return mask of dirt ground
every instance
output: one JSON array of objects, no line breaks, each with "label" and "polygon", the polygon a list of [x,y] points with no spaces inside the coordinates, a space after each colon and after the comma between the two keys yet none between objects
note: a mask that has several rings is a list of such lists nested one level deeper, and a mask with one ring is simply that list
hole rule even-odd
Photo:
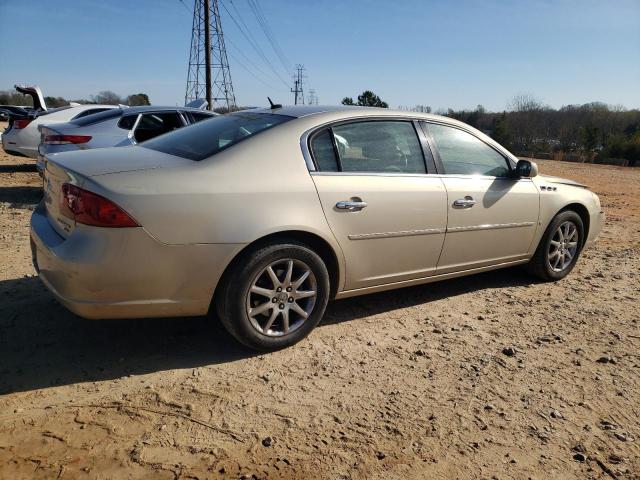
[{"label": "dirt ground", "polygon": [[572,178],[590,185],[600,196],[609,219],[598,243],[584,253],[572,275],[557,284],[543,284],[514,269],[330,303],[325,321],[307,340],[282,352],[257,356],[237,346],[216,322],[205,318],[104,321],[81,320],[58,305],[40,282],[31,266],[28,230],[29,215],[42,194],[33,161],[0,154],[0,160],[0,479],[102,478],[296,478],[429,479],[450,478],[640,478],[640,171],[613,167],[540,161],[541,172]]}]

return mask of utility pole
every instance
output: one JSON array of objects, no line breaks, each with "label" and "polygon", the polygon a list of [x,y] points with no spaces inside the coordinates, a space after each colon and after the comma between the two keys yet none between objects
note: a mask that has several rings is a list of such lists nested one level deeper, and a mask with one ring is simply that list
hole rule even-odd
[{"label": "utility pole", "polygon": [[223,107],[230,111],[234,109],[236,104],[218,7],[218,0],[194,0],[194,11],[190,54],[185,99],[185,104],[197,99],[206,98],[208,105],[207,109],[212,110],[217,107]]},{"label": "utility pole", "polygon": [[211,76],[211,35],[210,12],[210,0],[204,0],[204,12],[205,34],[205,75],[206,95],[206,99],[208,103],[208,109],[212,111],[213,105],[212,99]]},{"label": "utility pole", "polygon": [[299,64],[296,67],[296,72],[293,77],[294,81],[294,86],[291,90],[292,93],[294,93],[294,105],[297,105],[299,101],[303,104],[305,103],[303,85],[303,78],[307,78],[303,73],[305,69],[303,65]]}]

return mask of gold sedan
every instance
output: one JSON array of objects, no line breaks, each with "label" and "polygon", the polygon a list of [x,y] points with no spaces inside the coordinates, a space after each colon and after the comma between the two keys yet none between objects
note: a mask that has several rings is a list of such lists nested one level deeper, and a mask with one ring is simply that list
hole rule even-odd
[{"label": "gold sedan", "polygon": [[254,349],[271,350],[289,346],[305,337],[321,320],[328,300],[414,285],[525,263],[533,273],[547,281],[560,280],[572,270],[583,248],[596,238],[605,219],[597,196],[583,186],[568,180],[538,175],[536,164],[516,158],[492,139],[463,123],[439,116],[371,108],[339,107],[276,107],[224,115],[156,138],[138,146],[63,153],[48,158],[44,177],[45,197],[32,216],[31,233],[34,263],[43,282],[67,308],[86,318],[112,318],[202,315],[214,313],[240,342]]}]

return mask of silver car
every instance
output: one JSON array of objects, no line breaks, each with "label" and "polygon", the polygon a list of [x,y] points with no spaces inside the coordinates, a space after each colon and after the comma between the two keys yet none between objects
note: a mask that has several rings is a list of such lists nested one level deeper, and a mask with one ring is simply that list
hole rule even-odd
[{"label": "silver car", "polygon": [[95,114],[77,118],[67,123],[61,123],[53,125],[41,125],[37,127],[40,133],[40,143],[38,148],[37,167],[39,172],[43,172],[46,155],[60,152],[110,147],[130,146],[150,139],[173,130],[214,117],[216,113],[197,108],[145,106],[133,107],[121,107]]},{"label": "silver car", "polygon": [[252,349],[269,350],[289,346],[306,336],[321,320],[328,300],[414,285],[521,264],[546,281],[560,280],[572,270],[583,248],[595,240],[605,220],[598,197],[581,184],[559,178],[538,175],[535,163],[518,159],[486,135],[460,122],[438,116],[371,108],[302,106],[253,110],[221,116],[126,149],[112,148],[59,154],[48,160],[44,180],[46,194],[30,220],[33,257],[41,278],[58,299],[72,311],[87,318],[178,316],[203,315],[214,311],[233,336]]}]

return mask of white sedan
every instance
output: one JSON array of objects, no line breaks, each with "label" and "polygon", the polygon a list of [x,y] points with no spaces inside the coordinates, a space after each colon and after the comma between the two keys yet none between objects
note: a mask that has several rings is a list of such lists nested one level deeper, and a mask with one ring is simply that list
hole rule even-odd
[{"label": "white sedan", "polygon": [[88,104],[84,105],[62,107],[50,110],[42,111],[27,115],[11,116],[9,120],[9,125],[2,135],[2,145],[5,152],[12,155],[20,156],[24,156],[36,159],[38,155],[38,147],[41,139],[38,126],[43,125],[63,123],[89,115],[118,107],[114,105],[108,105]]}]

